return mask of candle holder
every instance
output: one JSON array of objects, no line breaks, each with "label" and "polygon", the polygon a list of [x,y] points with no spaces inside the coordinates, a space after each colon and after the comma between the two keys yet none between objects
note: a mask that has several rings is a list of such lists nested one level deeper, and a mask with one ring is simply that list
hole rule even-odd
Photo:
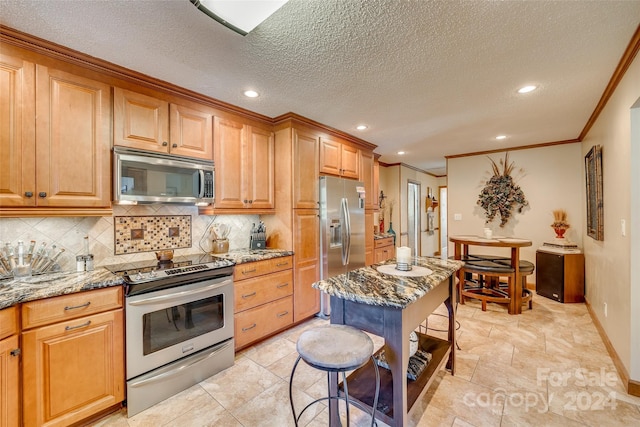
[{"label": "candle holder", "polygon": [[410,264],[406,262],[397,262],[395,268],[400,271],[411,271],[412,267],[411,264]]}]

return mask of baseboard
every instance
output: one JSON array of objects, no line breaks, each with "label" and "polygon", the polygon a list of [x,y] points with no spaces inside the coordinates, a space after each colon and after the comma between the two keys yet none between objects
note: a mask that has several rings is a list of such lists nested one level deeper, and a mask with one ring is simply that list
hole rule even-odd
[{"label": "baseboard", "polygon": [[628,372],[614,348],[607,335],[602,325],[595,314],[587,298],[585,296],[585,303],[591,318],[614,364],[624,386],[628,394],[640,397],[640,382],[635,381],[630,379]]}]

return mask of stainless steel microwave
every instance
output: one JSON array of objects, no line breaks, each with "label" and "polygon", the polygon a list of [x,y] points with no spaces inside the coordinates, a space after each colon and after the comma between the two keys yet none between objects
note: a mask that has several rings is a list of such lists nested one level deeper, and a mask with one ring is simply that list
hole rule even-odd
[{"label": "stainless steel microwave", "polygon": [[187,204],[201,206],[213,204],[214,200],[214,163],[210,161],[180,157],[171,155],[147,152],[119,147],[114,147],[114,201],[119,204],[141,204],[146,203]]}]

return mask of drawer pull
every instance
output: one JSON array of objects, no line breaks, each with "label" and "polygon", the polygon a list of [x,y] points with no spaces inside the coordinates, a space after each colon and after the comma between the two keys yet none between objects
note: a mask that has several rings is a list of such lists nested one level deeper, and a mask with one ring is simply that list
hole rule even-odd
[{"label": "drawer pull", "polygon": [[242,274],[246,274],[256,272],[257,270],[258,269],[254,268],[250,270],[242,270]]},{"label": "drawer pull", "polygon": [[65,311],[70,310],[87,307],[90,305],[90,301],[89,301],[85,303],[80,305],[74,306],[65,306],[64,309]]},{"label": "drawer pull", "polygon": [[250,330],[256,327],[257,325],[255,322],[254,324],[248,327],[244,328],[242,328],[242,331],[245,332]]},{"label": "drawer pull", "polygon": [[282,283],[284,284],[277,285],[277,288],[280,288],[278,289],[286,287],[290,284],[288,282],[286,283]]},{"label": "drawer pull", "polygon": [[287,315],[288,314],[290,313],[288,311],[284,311],[284,312],[279,313],[278,312],[277,317],[279,317],[279,318]]},{"label": "drawer pull", "polygon": [[279,267],[286,266],[290,263],[286,262],[280,262],[282,263],[277,263],[276,266]]},{"label": "drawer pull", "polygon": [[76,326],[67,326],[66,325],[65,330],[68,331],[76,329],[85,327],[90,325],[91,323],[90,319],[89,321],[86,322],[80,325]]},{"label": "drawer pull", "polygon": [[256,295],[256,292],[255,291],[249,294],[242,295],[243,300],[244,299],[249,298]]}]

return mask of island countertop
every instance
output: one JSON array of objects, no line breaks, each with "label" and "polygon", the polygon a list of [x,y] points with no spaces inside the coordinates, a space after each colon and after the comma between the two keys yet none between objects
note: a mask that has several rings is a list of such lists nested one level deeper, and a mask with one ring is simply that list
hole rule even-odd
[{"label": "island countertop", "polygon": [[393,266],[397,263],[395,259],[390,259],[385,262],[361,268],[324,280],[314,283],[313,287],[325,292],[331,296],[371,305],[398,307],[403,309],[423,296],[462,267],[465,262],[449,259],[444,259],[429,257],[414,257],[412,262],[413,266],[428,268],[432,273],[422,276],[409,276],[399,271],[393,274],[389,274],[378,271],[379,267],[384,265]]}]

